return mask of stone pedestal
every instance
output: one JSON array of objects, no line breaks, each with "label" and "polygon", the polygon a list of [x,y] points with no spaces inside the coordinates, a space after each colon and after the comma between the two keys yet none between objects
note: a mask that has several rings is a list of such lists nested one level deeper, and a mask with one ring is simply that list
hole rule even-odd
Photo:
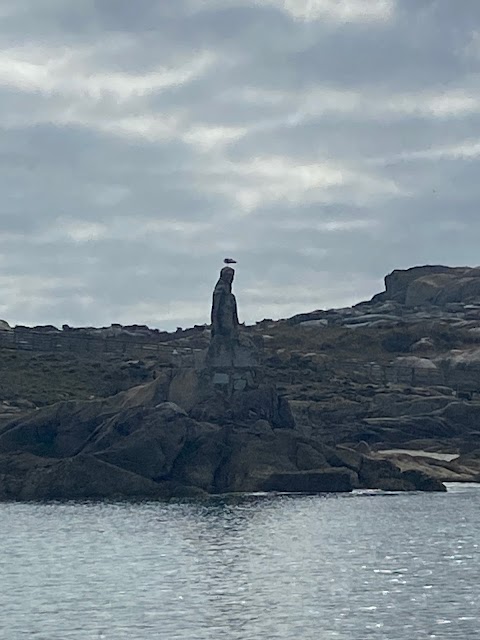
[{"label": "stone pedestal", "polygon": [[202,371],[202,377],[218,390],[222,390],[228,395],[250,389],[258,388],[262,381],[262,368],[259,348],[245,335],[238,332],[232,339],[221,335],[215,335],[212,339],[206,354],[204,367]]}]

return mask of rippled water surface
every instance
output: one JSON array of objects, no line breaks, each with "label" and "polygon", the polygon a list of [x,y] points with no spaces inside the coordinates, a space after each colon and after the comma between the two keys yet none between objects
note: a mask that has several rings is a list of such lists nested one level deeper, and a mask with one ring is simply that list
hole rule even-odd
[{"label": "rippled water surface", "polygon": [[233,500],[213,500],[209,503],[157,504],[0,504],[0,639],[70,640],[91,639],[233,640],[316,639],[369,640],[480,639],[480,491],[477,486],[442,494],[251,497]]}]

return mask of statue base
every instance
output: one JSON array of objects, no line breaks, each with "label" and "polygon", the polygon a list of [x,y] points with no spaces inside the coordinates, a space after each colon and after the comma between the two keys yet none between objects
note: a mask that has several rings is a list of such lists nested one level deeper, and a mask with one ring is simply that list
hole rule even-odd
[{"label": "statue base", "polygon": [[222,341],[213,339],[203,364],[197,368],[177,369],[172,378],[169,389],[168,400],[177,404],[187,411],[191,417],[197,420],[225,425],[229,423],[240,425],[247,425],[260,419],[268,421],[271,426],[278,428],[294,428],[295,424],[287,399],[279,395],[274,386],[264,384],[263,367],[259,365],[258,351],[252,349],[251,341],[226,345]]}]

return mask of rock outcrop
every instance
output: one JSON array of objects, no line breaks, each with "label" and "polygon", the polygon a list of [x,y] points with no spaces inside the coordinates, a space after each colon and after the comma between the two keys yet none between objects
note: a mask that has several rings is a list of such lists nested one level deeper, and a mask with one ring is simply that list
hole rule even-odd
[{"label": "rock outcrop", "polygon": [[[160,386],[154,382],[105,401],[66,403],[38,410],[22,419],[15,419],[3,427],[0,433],[0,499],[32,500],[55,499],[143,498],[162,499],[174,496],[192,496],[216,493],[254,491],[289,491],[312,492],[349,491],[356,487],[382,488],[385,484],[384,462],[371,462],[367,456],[348,448],[327,447],[317,439],[305,437],[293,428],[274,428],[268,421],[260,419],[250,423],[221,425],[192,419],[183,409],[169,402],[158,402]],[[425,488],[420,482],[395,486],[400,490]],[[388,463],[388,478],[395,465]]]},{"label": "rock outcrop", "polygon": [[83,455],[59,459],[39,457],[26,453],[19,452],[8,455],[0,455],[0,500],[61,500],[119,498],[168,498],[171,494],[168,488],[137,474],[132,473],[117,466],[106,463],[93,456]]},{"label": "rock outcrop", "polygon": [[[4,395],[0,407],[0,499],[47,499],[125,497],[163,498],[240,491],[342,491],[354,488],[377,488],[387,490],[444,490],[443,482],[479,480],[480,408],[480,269],[427,266],[394,272],[386,277],[386,292],[351,308],[319,310],[277,322],[266,320],[254,327],[241,326],[232,288],[234,273],[230,267],[223,269],[214,290],[210,330],[205,326],[161,335],[142,327],[77,330],[49,327],[4,331],[4,369],[17,359],[11,346],[46,349],[60,341],[88,339],[89,349],[99,340],[114,341],[131,333],[155,341],[148,363],[125,356],[117,370],[105,368],[113,383],[100,399],[84,384],[83,396],[52,394],[51,398],[81,398],[44,406],[29,394],[25,384],[20,394]],[[48,371],[49,352],[25,360],[25,373]],[[173,359],[160,357],[159,340],[172,346]],[[458,459],[437,458],[436,454],[455,454]],[[82,367],[83,359],[75,359],[75,367]],[[65,362],[63,372],[74,366]]]},{"label": "rock outcrop", "polygon": [[451,303],[459,303],[480,302],[480,268],[458,267],[454,268],[440,265],[428,265],[404,270],[396,270],[385,277],[385,292],[377,295],[373,300],[380,301],[392,301],[411,307],[416,307],[431,304],[441,306]]}]

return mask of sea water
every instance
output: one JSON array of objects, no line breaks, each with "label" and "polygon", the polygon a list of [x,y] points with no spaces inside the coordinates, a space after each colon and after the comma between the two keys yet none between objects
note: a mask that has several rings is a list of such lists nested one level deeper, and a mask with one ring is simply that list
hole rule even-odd
[{"label": "sea water", "polygon": [[347,495],[230,497],[198,502],[0,504],[0,640],[144,640],[148,639],[183,640],[397,640],[450,639],[467,640],[480,638],[480,487],[473,485],[451,486],[448,493],[402,493],[359,492]]}]

